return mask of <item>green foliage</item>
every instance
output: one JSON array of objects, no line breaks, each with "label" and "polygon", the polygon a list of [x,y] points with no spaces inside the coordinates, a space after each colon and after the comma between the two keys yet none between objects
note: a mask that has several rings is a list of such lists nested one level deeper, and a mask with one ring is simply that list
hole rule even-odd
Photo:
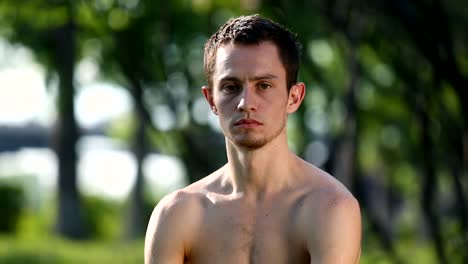
[{"label": "green foliage", "polygon": [[123,242],[123,223],[124,208],[123,204],[96,197],[84,197],[84,205],[88,218],[88,225],[94,229],[91,238],[86,241],[74,241],[63,239],[53,234],[55,219],[54,200],[48,200],[37,210],[26,210],[18,220],[18,226],[16,234],[10,235],[0,235],[0,263],[42,263],[65,263],[143,263],[143,243],[142,239],[129,242]]},{"label": "green foliage", "polygon": [[[87,229],[91,240],[98,241],[116,241],[121,240],[125,236],[123,228],[126,220],[126,213],[129,209],[130,201],[122,202],[111,200],[96,196],[84,196],[82,205],[84,209]],[[143,205],[143,215],[144,223],[147,224],[152,212],[160,197],[155,198],[145,194]]]},{"label": "green foliage", "polygon": [[122,116],[110,123],[106,132],[107,135],[113,138],[120,140],[124,142],[130,142],[131,136],[135,129],[135,121],[134,116],[130,113]]},{"label": "green foliage", "polygon": [[23,191],[21,187],[13,184],[5,183],[0,182],[0,233],[15,233],[18,221],[23,209]]},{"label": "green foliage", "polygon": [[85,196],[83,199],[83,204],[87,229],[91,238],[97,240],[103,240],[107,241],[118,240],[121,235],[120,231],[122,214],[122,205],[115,201],[108,200],[95,196]]},{"label": "green foliage", "polygon": [[0,263],[23,264],[42,264],[97,263],[143,263],[143,241],[138,241],[130,243],[89,241],[90,242],[73,242],[55,237],[49,235],[35,238],[36,239],[26,239],[4,236],[0,236]]}]

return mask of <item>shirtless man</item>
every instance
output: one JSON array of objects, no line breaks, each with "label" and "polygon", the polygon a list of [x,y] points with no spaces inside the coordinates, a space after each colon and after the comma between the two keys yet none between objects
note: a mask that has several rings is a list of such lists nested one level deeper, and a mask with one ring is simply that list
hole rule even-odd
[{"label": "shirtless man", "polygon": [[201,89],[214,114],[218,116],[226,141],[227,164],[203,179],[168,195],[159,202],[152,215],[148,226],[145,243],[145,263],[177,264],[186,263],[203,264],[298,263],[358,263],[360,254],[361,226],[360,211],[358,203],[349,191],[330,175],[295,155],[288,149],[286,130],[287,116],[297,110],[305,96],[305,84],[296,81],[299,62],[299,45],[294,34],[272,21],[254,15],[231,19],[206,42],[204,62],[208,85]]}]

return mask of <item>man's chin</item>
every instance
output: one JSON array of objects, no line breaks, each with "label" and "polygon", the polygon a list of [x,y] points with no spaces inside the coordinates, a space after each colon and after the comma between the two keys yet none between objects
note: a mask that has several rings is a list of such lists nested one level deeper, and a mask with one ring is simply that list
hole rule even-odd
[{"label": "man's chin", "polygon": [[231,141],[237,146],[239,147],[251,149],[257,149],[261,148],[267,143],[265,139],[244,138],[235,138],[235,139]]}]

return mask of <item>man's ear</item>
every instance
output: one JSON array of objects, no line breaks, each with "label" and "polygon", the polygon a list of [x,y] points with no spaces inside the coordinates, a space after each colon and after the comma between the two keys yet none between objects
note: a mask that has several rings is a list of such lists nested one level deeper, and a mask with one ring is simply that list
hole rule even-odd
[{"label": "man's ear", "polygon": [[292,86],[289,92],[289,95],[287,109],[288,114],[294,113],[299,107],[303,100],[305,96],[306,90],[305,84],[301,82],[297,83]]},{"label": "man's ear", "polygon": [[206,100],[209,105],[212,112],[216,115],[218,114],[216,106],[214,105],[213,94],[212,90],[207,86],[203,86],[202,88],[202,92]]}]

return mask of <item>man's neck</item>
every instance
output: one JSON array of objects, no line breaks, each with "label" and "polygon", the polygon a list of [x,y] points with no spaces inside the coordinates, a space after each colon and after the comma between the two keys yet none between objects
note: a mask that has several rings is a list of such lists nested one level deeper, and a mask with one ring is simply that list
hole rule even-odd
[{"label": "man's neck", "polygon": [[237,194],[243,193],[246,194],[252,194],[256,196],[264,196],[278,191],[286,187],[290,179],[290,164],[293,156],[288,147],[285,134],[279,136],[259,149],[251,149],[240,147],[235,145],[227,139],[226,147],[228,159],[227,170],[227,175],[232,182],[233,192]]}]

